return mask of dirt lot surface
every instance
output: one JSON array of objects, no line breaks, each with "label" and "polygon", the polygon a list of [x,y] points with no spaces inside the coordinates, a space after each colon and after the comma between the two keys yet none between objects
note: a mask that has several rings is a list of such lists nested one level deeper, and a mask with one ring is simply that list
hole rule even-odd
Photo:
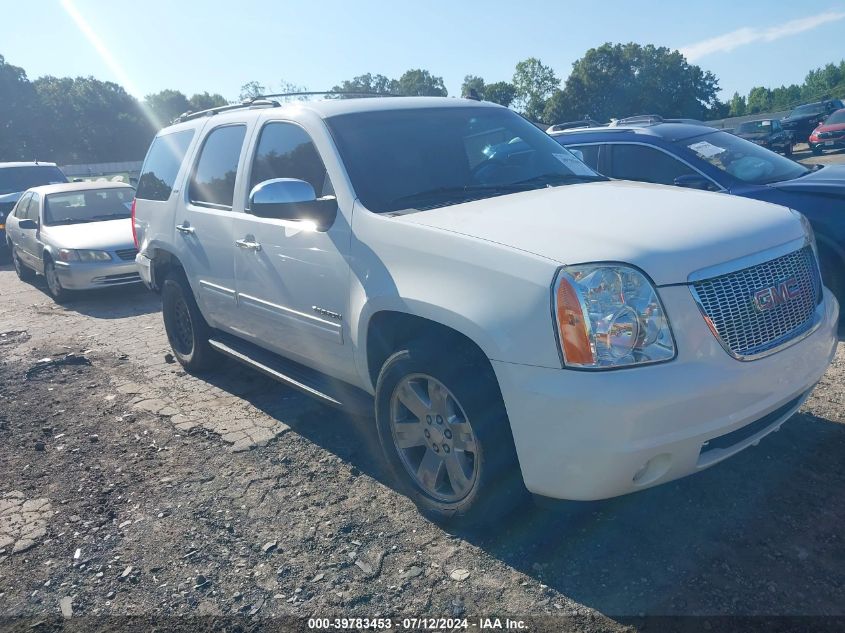
[{"label": "dirt lot surface", "polygon": [[169,359],[156,296],[140,288],[81,295],[65,306],[55,305],[41,286],[20,283],[8,265],[0,268],[0,614],[8,627],[24,630],[64,617],[89,623],[78,630],[96,630],[90,616],[142,616],[121,622],[166,623],[189,631],[199,624],[171,616],[208,616],[202,623],[229,615],[228,630],[255,630],[281,616],[438,617],[551,616],[551,624],[531,630],[623,630],[641,615],[845,615],[845,345],[800,414],[757,447],[697,476],[616,500],[527,509],[485,537],[447,532],[423,519],[383,476],[370,420],[350,418],[228,361],[202,379],[187,375]]},{"label": "dirt lot surface", "polygon": [[823,153],[817,156],[812,154],[807,143],[795,145],[792,158],[806,165],[821,164],[819,165],[845,164],[845,150],[840,149],[827,151],[823,151]]}]

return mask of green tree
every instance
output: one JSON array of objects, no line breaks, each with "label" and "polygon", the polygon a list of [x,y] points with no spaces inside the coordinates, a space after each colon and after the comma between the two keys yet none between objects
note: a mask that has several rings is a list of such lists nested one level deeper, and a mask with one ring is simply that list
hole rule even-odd
[{"label": "green tree", "polygon": [[512,104],[516,96],[516,89],[512,83],[504,81],[491,83],[486,85],[484,89],[483,99],[495,103],[508,107]]},{"label": "green tree", "polygon": [[772,108],[772,98],[771,91],[767,88],[759,86],[751,89],[747,99],[747,103],[746,114],[765,113],[770,112]]},{"label": "green tree", "polygon": [[37,129],[34,122],[38,119],[36,91],[22,68],[8,64],[0,54],[0,128],[0,161],[44,159],[48,160],[47,155],[39,155],[41,149],[36,135]]},{"label": "green tree", "polygon": [[262,84],[256,81],[251,81],[242,85],[240,91],[238,99],[241,102],[249,100],[266,93],[267,91],[266,87]]},{"label": "green tree", "polygon": [[598,120],[642,114],[657,114],[667,117],[704,118],[717,107],[718,80],[712,73],[690,63],[677,51],[651,45],[605,43],[597,48],[589,49],[583,57],[575,62],[561,94],[554,95],[543,114],[548,122],[577,119],[587,114]]},{"label": "green tree", "polygon": [[168,124],[181,114],[191,110],[195,110],[185,95],[181,92],[176,90],[166,89],[156,93],[145,96],[145,104],[158,122],[159,126],[162,127]]},{"label": "green tree", "polygon": [[478,76],[470,75],[465,75],[461,88],[461,96],[466,96],[470,94],[470,91],[474,91],[480,98],[484,99],[485,89],[485,83],[484,79]]},{"label": "green tree", "polygon": [[39,103],[40,116],[31,120],[29,130],[39,136],[48,160],[53,160],[61,164],[137,160],[144,155],[154,132],[151,124],[144,116],[139,103],[120,86],[112,82],[103,82],[92,77],[62,78],[47,76],[33,82]]},{"label": "green tree", "polygon": [[432,75],[428,70],[420,69],[412,69],[405,72],[399,79],[395,81],[395,91],[399,94],[407,96],[439,96],[446,97],[448,93],[442,77]]},{"label": "green tree", "polygon": [[746,111],[746,99],[737,92],[735,92],[729,103],[729,111],[728,115],[731,117],[736,117],[743,116]]},{"label": "green tree", "polygon": [[542,120],[546,102],[559,86],[560,81],[551,67],[544,65],[538,58],[529,58],[517,63],[513,77],[513,85],[515,89],[515,99],[517,107],[521,109],[528,118],[534,120]]},{"label": "green tree", "polygon": [[367,73],[363,75],[357,76],[350,80],[345,80],[332,88],[332,92],[367,93],[374,93],[383,94],[392,93],[395,89],[395,81],[381,74],[375,74]]},{"label": "green tree", "polygon": [[202,93],[196,93],[188,100],[191,111],[196,112],[222,106],[227,105],[228,101],[221,95],[217,93],[209,94],[207,91]]}]

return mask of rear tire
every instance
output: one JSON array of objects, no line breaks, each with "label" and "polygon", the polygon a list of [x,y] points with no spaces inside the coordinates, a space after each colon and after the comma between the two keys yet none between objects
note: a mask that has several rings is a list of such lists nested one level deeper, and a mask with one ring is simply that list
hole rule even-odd
[{"label": "rear tire", "polygon": [[174,271],[167,276],[162,287],[162,309],[166,333],[174,356],[187,371],[198,373],[209,369],[216,361],[216,353],[209,343],[212,331],[200,312],[186,277],[181,271]]},{"label": "rear tire", "polygon": [[817,156],[822,155],[823,152],[821,148],[811,146],[810,148],[813,155]]},{"label": "rear tire", "polygon": [[793,149],[791,144],[787,144],[784,149],[784,156],[789,157],[791,157],[793,153]]},{"label": "rear tire", "polygon": [[422,514],[436,522],[464,528],[494,527],[496,520],[509,514],[528,498],[519,466],[508,419],[495,376],[486,359],[458,359],[454,347],[445,359],[441,344],[418,341],[389,357],[380,371],[376,392],[376,418],[379,438],[389,470],[401,490],[415,502]]},{"label": "rear tire", "polygon": [[11,258],[17,275],[20,280],[24,282],[30,282],[35,278],[36,274],[34,270],[26,266],[20,259],[19,255],[15,252],[14,247],[10,245],[9,249],[11,253]]},{"label": "rear tire", "polygon": [[833,257],[826,257],[821,260],[822,277],[823,283],[835,296],[840,306],[840,322],[845,323],[845,293],[845,272],[843,272],[841,265],[837,266],[837,262],[834,261]]}]

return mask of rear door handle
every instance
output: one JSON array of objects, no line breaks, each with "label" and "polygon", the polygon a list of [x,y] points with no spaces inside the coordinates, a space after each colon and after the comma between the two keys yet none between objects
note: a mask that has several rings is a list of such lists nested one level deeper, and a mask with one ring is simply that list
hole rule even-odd
[{"label": "rear door handle", "polygon": [[248,239],[240,239],[235,241],[236,246],[242,249],[256,251],[261,251],[262,248],[260,243],[255,241]]},{"label": "rear door handle", "polygon": [[183,234],[190,235],[195,233],[195,228],[191,226],[186,222],[180,225],[176,225],[175,227],[177,231]]}]

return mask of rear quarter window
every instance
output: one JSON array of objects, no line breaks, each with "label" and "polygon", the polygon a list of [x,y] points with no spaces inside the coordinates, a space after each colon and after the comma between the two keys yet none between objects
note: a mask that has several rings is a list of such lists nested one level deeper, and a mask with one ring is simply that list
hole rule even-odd
[{"label": "rear quarter window", "polygon": [[164,201],[170,197],[178,173],[194,134],[194,130],[183,130],[183,131],[162,135],[155,138],[147,154],[138,183],[136,198],[141,199]]}]

